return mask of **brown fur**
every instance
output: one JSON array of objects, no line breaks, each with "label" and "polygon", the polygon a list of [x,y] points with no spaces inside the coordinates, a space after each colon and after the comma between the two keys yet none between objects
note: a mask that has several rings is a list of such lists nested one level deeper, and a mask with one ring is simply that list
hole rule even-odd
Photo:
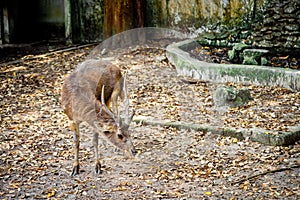
[{"label": "brown fur", "polygon": [[62,106],[66,114],[71,122],[70,126],[71,130],[74,130],[74,145],[75,157],[72,175],[79,174],[79,168],[78,154],[79,150],[79,124],[84,121],[88,123],[94,130],[93,144],[95,148],[96,162],[96,172],[100,174],[100,164],[98,158],[98,135],[99,133],[106,138],[109,142],[126,151],[134,151],[134,148],[130,139],[130,135],[128,131],[129,126],[125,128],[120,126],[111,115],[106,112],[101,101],[102,88],[104,84],[104,102],[108,108],[113,107],[113,111],[117,112],[118,108],[117,101],[119,97],[124,98],[123,86],[124,80],[122,76],[121,71],[118,67],[109,62],[94,60],[87,60],[79,65],[75,71],[73,72],[66,78],[62,87]]},{"label": "brown fur", "polygon": [[73,111],[72,106],[73,98],[79,97],[79,94],[85,94],[89,96],[93,96],[96,100],[101,101],[101,94],[102,86],[105,85],[104,99],[107,106],[109,108],[113,105],[117,107],[117,101],[118,97],[124,98],[123,91],[123,78],[120,69],[114,65],[109,62],[94,60],[88,60],[79,65],[76,71],[73,72],[66,78],[62,87],[62,106],[69,119],[73,121]]}]

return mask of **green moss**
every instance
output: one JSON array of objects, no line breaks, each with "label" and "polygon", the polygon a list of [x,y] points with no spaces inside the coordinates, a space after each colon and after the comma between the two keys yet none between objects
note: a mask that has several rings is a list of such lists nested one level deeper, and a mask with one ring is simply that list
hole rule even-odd
[{"label": "green moss", "polygon": [[248,65],[258,65],[258,62],[252,57],[247,56],[245,57],[244,55],[243,64]]},{"label": "green moss", "polygon": [[232,49],[232,51],[231,49],[228,53],[229,57],[229,61],[230,59],[231,61],[235,59],[239,60],[243,60],[243,54],[241,53],[245,48],[249,47],[249,45],[242,43],[238,43],[234,45]]},{"label": "green moss", "polygon": [[229,50],[228,52],[229,60],[233,60],[235,56],[235,51],[233,50]]},{"label": "green moss", "polygon": [[237,51],[241,51],[248,47],[249,47],[249,45],[242,43],[238,43],[234,45],[233,50]]},{"label": "green moss", "polygon": [[229,67],[220,67],[219,70],[221,75],[223,76],[227,75],[225,76],[231,76],[235,77],[241,75],[243,70],[239,69],[241,68],[236,68],[228,66]]},{"label": "green moss", "polygon": [[267,65],[268,63],[268,59],[267,61],[266,57],[261,57],[261,65]]}]

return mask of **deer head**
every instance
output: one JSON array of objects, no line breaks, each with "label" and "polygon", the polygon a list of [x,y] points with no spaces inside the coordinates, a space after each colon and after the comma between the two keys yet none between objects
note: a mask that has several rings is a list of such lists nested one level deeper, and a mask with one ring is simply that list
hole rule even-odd
[{"label": "deer head", "polygon": [[[105,124],[104,129],[105,129],[103,132],[107,141],[117,147],[125,151],[126,155],[130,156],[134,156],[136,153],[136,151],[133,144],[131,140],[131,135],[129,130],[130,124],[132,120],[135,113],[135,110],[133,110],[131,115],[129,115],[129,102],[126,83],[126,74],[125,74],[123,87],[125,102],[125,116],[124,120],[120,118],[120,113],[118,107],[119,106],[116,106],[116,110],[113,111],[109,109],[105,103],[104,96],[105,85],[102,86],[101,98],[102,106],[107,115],[111,118],[110,123]],[[95,122],[95,126],[99,129],[97,125],[97,122]]]}]

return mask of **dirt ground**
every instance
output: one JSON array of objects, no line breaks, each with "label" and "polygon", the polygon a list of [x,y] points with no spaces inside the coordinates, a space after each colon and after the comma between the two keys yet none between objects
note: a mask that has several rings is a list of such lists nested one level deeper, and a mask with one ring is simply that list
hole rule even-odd
[{"label": "dirt ground", "polygon": [[[74,69],[78,63],[84,60],[92,48],[87,47],[76,50],[49,54],[45,56],[29,56],[27,60],[8,65],[2,65],[0,69],[0,102],[1,124],[0,147],[0,199],[300,199],[300,143],[286,147],[265,146],[248,140],[242,140],[201,132],[131,123],[133,141],[139,153],[132,159],[125,158],[122,153],[109,145],[101,145],[100,152],[102,159],[102,174],[98,175],[94,173],[94,160],[91,130],[85,124],[81,125],[81,135],[80,158],[81,170],[79,175],[71,177],[73,153],[72,148],[72,134],[68,127],[68,121],[60,106],[60,91],[64,77]],[[136,108],[138,116],[187,122],[217,124],[221,126],[240,127],[257,127],[281,131],[300,122],[300,94],[281,88],[237,85],[232,83],[227,83],[239,87],[248,87],[255,100],[242,108],[227,110],[215,110],[211,93],[219,84],[204,82],[188,84],[183,81],[184,77],[177,77],[174,67],[169,64],[162,49],[138,49],[120,57],[114,62],[124,70],[128,70],[128,85],[132,102],[131,106]]]}]

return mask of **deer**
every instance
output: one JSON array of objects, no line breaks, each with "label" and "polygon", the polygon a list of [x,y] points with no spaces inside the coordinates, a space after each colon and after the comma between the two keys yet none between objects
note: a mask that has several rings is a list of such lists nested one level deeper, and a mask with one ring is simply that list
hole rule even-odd
[{"label": "deer", "polygon": [[[131,139],[129,127],[135,113],[134,108],[131,115],[129,115],[129,102],[126,81],[127,72],[123,78],[120,68],[109,61],[105,61],[89,59],[78,65],[76,69],[70,75],[66,77],[62,86],[61,101],[62,107],[70,122],[70,130],[73,131],[73,149],[75,154],[71,176],[79,174],[79,157],[80,135],[79,126],[81,122],[86,122],[94,131],[92,142],[94,148],[95,160],[95,173],[98,174],[102,173],[98,150],[98,141],[99,135],[109,143],[124,151],[127,156],[132,157],[137,153]],[[125,114],[124,119],[121,119],[118,107],[118,99],[124,100]]]}]

